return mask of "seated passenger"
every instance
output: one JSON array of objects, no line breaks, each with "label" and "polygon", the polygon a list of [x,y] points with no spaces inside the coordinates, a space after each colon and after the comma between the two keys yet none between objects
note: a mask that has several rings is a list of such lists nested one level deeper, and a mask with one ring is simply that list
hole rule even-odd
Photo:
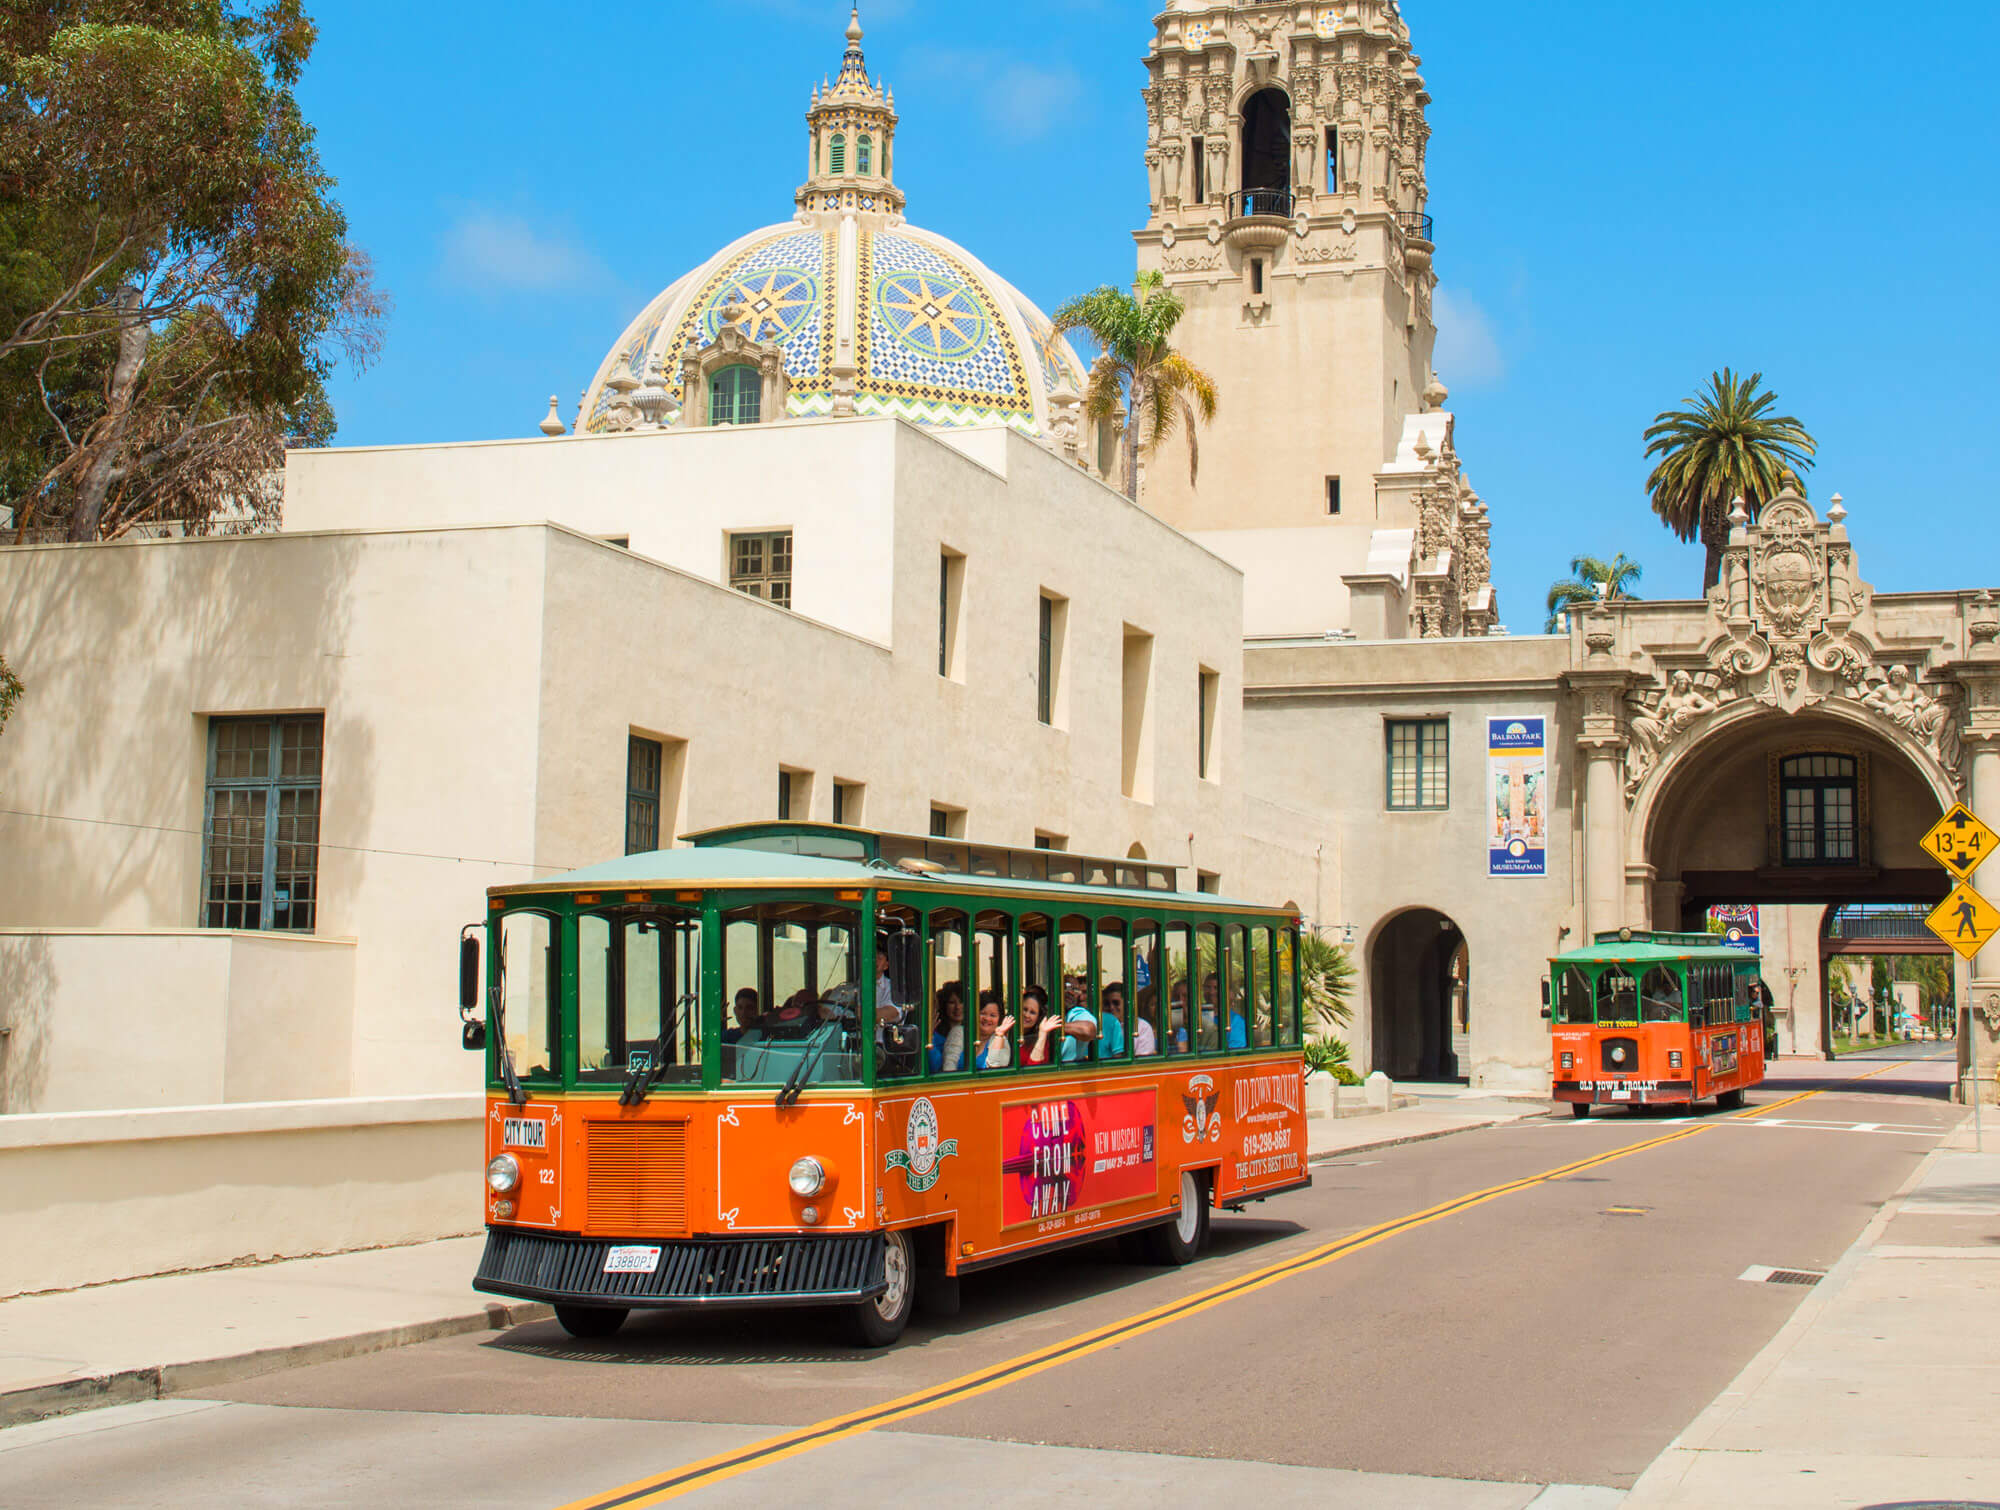
[{"label": "seated passenger", "polygon": [[1188,987],[1186,979],[1179,979],[1170,984],[1168,996],[1169,1005],[1168,1012],[1171,1040],[1178,1052],[1186,1052],[1190,1047],[1188,1013],[1189,1004]]},{"label": "seated passenger", "polygon": [[997,990],[989,990],[980,994],[977,1024],[980,1045],[975,1058],[976,1069],[984,1070],[1005,1068],[1012,1064],[1012,1047],[1010,1037],[1015,1019],[1005,1014],[1003,995]]},{"label": "seated passenger", "polygon": [[1679,1020],[1681,1013],[1681,1002],[1679,992],[1669,985],[1663,988],[1656,987],[1653,992],[1643,997],[1643,1020],[1649,1022],[1670,1022]]},{"label": "seated passenger", "polygon": [[[1063,1063],[1080,1062],[1090,1055],[1091,1047],[1098,1039],[1099,1027],[1097,1016],[1085,1005],[1081,981],[1077,980],[1073,1004],[1067,1007],[1063,1016],[1060,1056]],[[1071,996],[1066,981],[1066,999]]]},{"label": "seated passenger", "polygon": [[736,992],[733,1005],[735,1025],[722,1033],[721,1040],[726,1045],[737,1044],[749,1035],[753,1041],[763,1037],[760,998],[755,988],[743,987]]},{"label": "seated passenger", "polygon": [[1100,1035],[1094,1056],[1101,1059],[1123,1058],[1126,1036],[1124,1023],[1125,1009],[1125,991],[1122,983],[1112,982],[1102,986],[1100,993]]},{"label": "seated passenger", "polygon": [[1150,1057],[1159,1054],[1159,1042],[1155,1025],[1158,995],[1156,987],[1148,986],[1140,991],[1136,1003],[1136,1016],[1132,1028],[1135,1057]]},{"label": "seated passenger", "polygon": [[1200,1047],[1205,1050],[1213,1050],[1221,1046],[1220,1041],[1219,1004],[1217,976],[1212,972],[1202,976],[1199,1033]]},{"label": "seated passenger", "polygon": [[936,995],[936,1024],[929,1057],[932,1073],[955,1073],[965,1069],[966,1049],[966,1006],[963,986],[955,981],[938,988]]},{"label": "seated passenger", "polygon": [[1040,985],[1029,985],[1022,990],[1021,1061],[1023,1065],[1041,1065],[1051,1062],[1051,1037],[1062,1027],[1061,1018],[1049,1008],[1046,991]]}]

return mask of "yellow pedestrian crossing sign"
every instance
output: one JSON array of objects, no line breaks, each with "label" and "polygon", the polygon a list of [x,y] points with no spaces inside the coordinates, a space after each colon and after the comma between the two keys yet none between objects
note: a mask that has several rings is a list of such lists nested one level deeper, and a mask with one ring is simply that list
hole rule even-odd
[{"label": "yellow pedestrian crossing sign", "polygon": [[1962,881],[1927,918],[1927,925],[1933,933],[1970,962],[2000,930],[2000,910]]},{"label": "yellow pedestrian crossing sign", "polygon": [[1929,832],[1921,843],[1925,853],[1943,866],[1962,882],[1968,879],[2000,846],[2000,835],[1978,818],[1962,803],[1956,803]]}]

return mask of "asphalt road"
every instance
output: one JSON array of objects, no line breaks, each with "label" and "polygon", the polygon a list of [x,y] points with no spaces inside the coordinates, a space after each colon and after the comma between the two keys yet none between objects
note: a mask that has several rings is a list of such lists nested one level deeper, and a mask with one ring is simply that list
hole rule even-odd
[{"label": "asphalt road", "polygon": [[[1528,1505],[1546,1484],[1624,1489],[1782,1326],[1807,1289],[1742,1279],[1751,1266],[1818,1271],[1832,1266],[1951,1122],[1949,1052],[1918,1045],[1825,1065],[1783,1066],[1752,1098],[1752,1116],[1673,1119],[1616,1112],[1522,1123],[1318,1164],[1313,1188],[1216,1223],[1213,1254],[1180,1272],[1126,1266],[1109,1247],[1082,1249],[968,1279],[959,1316],[918,1324],[894,1351],[856,1354],[831,1319],[808,1313],[636,1318],[609,1343],[577,1344],[550,1322],[286,1372],[208,1395],[0,1433],[0,1505],[557,1505],[970,1375],[1308,1254],[1323,1261],[1000,1384],[697,1487],[689,1503],[762,1504],[793,1492],[840,1504],[901,1498],[926,1482],[963,1503],[1026,1504],[1076,1492],[1110,1505],[1223,1494],[1370,1506]],[[1340,1250],[1339,1239],[1443,1206],[1447,1210]],[[1564,1490],[1540,1504],[1615,1505],[1616,1493]]]}]

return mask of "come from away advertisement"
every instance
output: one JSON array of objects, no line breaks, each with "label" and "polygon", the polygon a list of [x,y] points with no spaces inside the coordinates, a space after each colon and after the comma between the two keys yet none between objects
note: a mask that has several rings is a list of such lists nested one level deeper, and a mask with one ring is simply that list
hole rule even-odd
[{"label": "come from away advertisement", "polygon": [[1489,876],[1495,877],[1541,877],[1547,873],[1547,759],[1545,718],[1489,718],[1488,723]]},{"label": "come from away advertisement", "polygon": [[1151,1087],[1142,1091],[1044,1100],[1006,1106],[1002,1111],[1003,1224],[1009,1227],[1158,1193],[1156,1146],[1157,1096]]}]

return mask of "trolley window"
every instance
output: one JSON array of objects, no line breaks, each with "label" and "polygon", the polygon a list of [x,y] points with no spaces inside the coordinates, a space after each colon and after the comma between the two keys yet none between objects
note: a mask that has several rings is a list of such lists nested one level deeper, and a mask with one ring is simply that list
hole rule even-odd
[{"label": "trolley window", "polygon": [[1556,984],[1554,1020],[1559,1024],[1588,1025],[1593,1022],[1593,1010],[1591,984],[1589,978],[1581,968],[1571,967],[1562,971]]},{"label": "trolley window", "polygon": [[946,909],[931,913],[929,931],[929,989],[927,999],[930,1009],[927,1061],[931,1074],[957,1074],[969,1067],[968,1044],[970,1030],[968,966],[970,953],[968,917],[962,910]]},{"label": "trolley window", "polygon": [[1597,984],[1597,1020],[1603,1024],[1635,1024],[1639,1021],[1638,1002],[1638,981],[1621,966],[1614,966],[1600,975]]},{"label": "trolley window", "polygon": [[585,913],[578,917],[577,992],[577,1084],[622,1083],[634,1069],[660,1070],[657,1082],[700,1084],[702,1073],[699,997],[701,932],[699,916],[628,910]]},{"label": "trolley window", "polygon": [[556,1008],[560,995],[558,920],[549,913],[523,909],[505,913],[500,923],[500,946],[496,953],[506,1050],[511,1054],[515,1074],[522,1080],[555,1078],[559,1067],[560,1015]]},{"label": "trolley window", "polygon": [[856,1083],[862,1074],[859,914],[855,910],[811,901],[770,901],[732,909],[723,914],[725,994],[733,1003],[741,990],[756,990],[759,1002],[751,1025],[726,1035],[721,1050],[722,1082],[761,1085]]},{"label": "trolley window", "polygon": [[1685,1017],[1684,993],[1677,972],[1664,966],[1653,966],[1647,970],[1643,978],[1640,991],[1643,1021],[1651,1023],[1681,1022]]},{"label": "trolley window", "polygon": [[1164,965],[1165,1033],[1165,1051],[1171,1055],[1189,1053],[1194,1046],[1190,1036],[1190,1004],[1189,963],[1192,952],[1190,929],[1185,925],[1170,925],[1165,931]]},{"label": "trolley window", "polygon": [[1126,956],[1126,924],[1121,918],[1100,919],[1096,928],[1096,996],[1094,1007],[1097,1024],[1097,1035],[1093,1057],[1100,1060],[1119,1060],[1125,1058],[1130,1038],[1127,1021],[1131,1004]]},{"label": "trolley window", "polygon": [[1296,929],[1286,928],[1278,930],[1275,940],[1274,999],[1280,1045],[1287,1047],[1297,1047],[1302,1039],[1297,990],[1297,972],[1300,954],[1300,937]]},{"label": "trolley window", "polygon": [[1251,1019],[1251,1045],[1260,1048],[1274,1047],[1277,1042],[1274,1019],[1276,982],[1273,960],[1271,930],[1266,926],[1253,926],[1248,930],[1249,946],[1249,963],[1246,971]]},{"label": "trolley window", "polygon": [[1159,935],[1158,925],[1149,920],[1135,923],[1133,931],[1131,986],[1133,994],[1133,1051],[1136,1058],[1155,1057],[1161,1052],[1163,1035],[1160,1012],[1161,990]]},{"label": "trolley window", "polygon": [[878,908],[876,1004],[880,1023],[877,1058],[877,1080],[900,1080],[914,1078],[922,1073],[925,1031],[922,916],[911,906],[886,904]]}]

